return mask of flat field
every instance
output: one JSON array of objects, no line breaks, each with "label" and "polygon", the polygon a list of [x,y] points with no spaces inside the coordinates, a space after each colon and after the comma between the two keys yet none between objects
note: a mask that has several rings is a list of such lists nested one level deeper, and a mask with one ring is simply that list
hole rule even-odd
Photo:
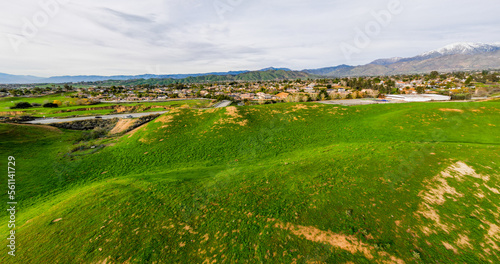
[{"label": "flat field", "polygon": [[94,105],[75,105],[61,106],[57,108],[51,108],[35,107],[27,109],[9,109],[18,102],[25,102],[42,104],[45,102],[52,102],[56,100],[73,104],[79,99],[69,97],[71,93],[51,95],[33,98],[16,97],[0,98],[0,116],[10,116],[31,115],[35,117],[57,117],[82,116],[103,115],[117,113],[122,111],[133,112],[150,112],[161,111],[161,108],[165,109],[181,107],[203,108],[209,106],[210,100],[186,100],[178,101],[156,102],[119,103],[102,103]]}]

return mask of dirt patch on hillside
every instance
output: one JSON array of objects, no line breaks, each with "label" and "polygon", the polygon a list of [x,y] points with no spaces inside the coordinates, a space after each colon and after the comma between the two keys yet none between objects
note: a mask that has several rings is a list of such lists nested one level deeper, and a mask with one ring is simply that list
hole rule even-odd
[{"label": "dirt patch on hillside", "polygon": [[302,110],[308,109],[308,106],[303,104],[300,104],[292,106],[290,111],[285,111],[284,114],[287,114],[292,112],[296,112]]},{"label": "dirt patch on hillside", "polygon": [[145,124],[143,125],[138,127],[127,133],[125,134],[128,135],[128,138],[131,138],[135,133],[144,128],[149,124]]},{"label": "dirt patch on hillside", "polygon": [[237,108],[233,106],[231,107],[227,107],[226,110],[225,115],[229,117],[219,119],[219,120],[214,123],[218,125],[229,124],[237,124],[241,126],[245,126],[248,124],[248,120],[243,120],[239,121],[236,119],[241,119],[244,117],[240,115]]},{"label": "dirt patch on hillside", "polygon": [[451,250],[456,254],[458,254],[458,250],[453,246],[450,244],[446,242],[442,242],[443,245],[446,249]]},{"label": "dirt patch on hillside", "polygon": [[441,205],[445,203],[446,199],[445,200],[445,195],[447,194],[451,196],[463,197],[463,194],[457,192],[455,188],[451,187],[446,180],[446,179],[439,177],[441,175],[437,175],[432,181],[436,184],[435,188],[430,189],[425,195],[423,195],[424,200],[428,202],[430,204],[434,204]]},{"label": "dirt patch on hillside", "polygon": [[[419,210],[415,213],[433,221],[436,228],[445,232],[448,233],[456,227],[452,224],[445,224],[441,222],[441,218],[438,210],[434,207],[437,205],[444,205],[448,198],[455,202],[459,201],[457,199],[465,196],[461,193],[457,192],[456,189],[450,186],[447,179],[455,179],[459,181],[463,181],[465,176],[468,176],[487,181],[489,180],[489,176],[484,176],[480,175],[472,168],[462,162],[456,162],[430,180],[424,181],[424,184],[428,186],[427,190],[422,191],[418,194],[425,201],[419,205]],[[429,228],[423,228],[422,230],[424,234],[429,235]],[[432,232],[436,234],[437,230],[431,228]]]},{"label": "dirt patch on hillside", "polygon": [[304,109],[308,109],[308,106],[301,104],[297,105],[296,105],[292,107],[295,111],[298,110]]},{"label": "dirt patch on hillside", "polygon": [[[500,250],[499,244],[500,240],[500,232],[498,224],[499,216],[495,209],[492,210],[478,205],[475,199],[480,199],[483,203],[490,202],[492,206],[497,208],[495,202],[500,192],[498,189],[489,186],[488,183],[492,178],[491,176],[478,174],[474,169],[463,162],[456,162],[430,180],[423,181],[427,188],[417,195],[424,200],[419,204],[418,209],[415,213],[416,218],[423,217],[431,222],[420,227],[422,233],[427,236],[436,235],[440,236],[444,232],[448,234],[460,233],[455,241],[441,241],[442,245],[447,249],[458,255],[461,250],[472,250],[474,249],[468,236],[468,231],[464,229],[463,219],[470,215],[480,220],[483,224],[478,224],[476,228],[485,232],[483,239],[474,241],[474,244],[478,244],[483,252],[488,256],[497,255]],[[451,208],[458,205],[468,207],[478,207],[469,215],[461,215]],[[470,192],[459,193],[453,186],[462,186],[469,183],[465,181],[472,181],[474,188],[468,188]],[[486,261],[487,257],[481,255]]]},{"label": "dirt patch on hillside", "polygon": [[242,117],[239,113],[237,108],[233,106],[234,107],[227,107],[226,110],[226,114],[230,116],[230,117],[237,118],[242,118]]},{"label": "dirt patch on hillside", "polygon": [[160,127],[161,128],[167,128],[172,121],[173,121],[175,117],[180,115],[180,111],[176,109],[169,111],[169,114],[163,115],[158,118],[153,122],[157,123],[161,123],[166,124]]},{"label": "dirt patch on hillside", "polygon": [[469,237],[463,234],[459,234],[459,238],[456,242],[455,244],[459,246],[460,248],[465,249],[463,248],[468,248],[473,249],[472,245],[470,243]]},{"label": "dirt patch on hillside", "polygon": [[132,119],[121,119],[109,133],[111,135],[118,134],[126,131],[135,124],[136,120]]},{"label": "dirt patch on hillside", "polygon": [[168,115],[166,116],[162,116],[155,121],[155,123],[159,123],[160,122],[165,124],[167,124],[163,126],[160,128],[165,128],[169,126],[168,124],[172,122],[174,118],[174,116],[172,115]]},{"label": "dirt patch on hillside", "polygon": [[389,258],[391,261],[377,261],[380,263],[406,263],[401,259],[399,259],[383,251],[378,251],[372,246],[364,243],[353,236],[348,236],[318,229],[314,227],[309,227],[290,224],[291,223],[286,224],[278,222],[274,227],[289,231],[298,236],[314,242],[328,244],[354,254],[361,253],[368,259],[373,260],[374,258],[373,254],[377,253],[381,256]]},{"label": "dirt patch on hillside", "polygon": [[464,113],[464,111],[459,109],[450,109],[442,108],[440,109],[439,110],[439,111],[446,112],[455,112]]},{"label": "dirt patch on hillside", "polygon": [[497,251],[497,252],[500,251],[500,249],[496,243],[495,244],[494,240],[499,241],[500,239],[500,229],[498,225],[491,223],[487,221],[483,221],[487,226],[488,224],[488,232],[485,236],[485,241],[493,247],[493,249]]},{"label": "dirt patch on hillside", "polygon": [[5,116],[12,115],[10,116],[22,115],[26,114],[25,112],[21,111],[8,111],[4,112],[0,112],[0,116]]},{"label": "dirt patch on hillside", "polygon": [[440,174],[445,178],[455,178],[459,180],[463,180],[464,176],[471,176],[475,178],[482,179],[486,181],[489,181],[489,176],[483,176],[478,174],[474,169],[470,167],[466,164],[462,162],[456,162],[456,163],[452,165]]}]

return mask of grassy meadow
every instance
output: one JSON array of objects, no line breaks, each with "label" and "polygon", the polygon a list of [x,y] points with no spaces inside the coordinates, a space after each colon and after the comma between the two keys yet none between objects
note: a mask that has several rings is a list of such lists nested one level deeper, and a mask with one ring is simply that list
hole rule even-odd
[{"label": "grassy meadow", "polygon": [[[70,116],[81,116],[104,115],[116,113],[118,108],[130,108],[130,112],[147,112],[162,111],[165,109],[181,107],[201,108],[208,107],[210,100],[186,100],[178,101],[156,102],[119,103],[103,103],[92,105],[74,105],[78,98],[71,98],[72,93],[64,93],[37,97],[8,97],[0,99],[0,116],[11,116],[30,115],[36,117],[58,117],[62,118]],[[35,107],[27,109],[9,109],[19,102],[25,102],[41,104],[45,102],[52,102],[57,100],[64,104],[57,108],[53,108]],[[64,105],[65,102],[69,105]]]},{"label": "grassy meadow", "polygon": [[[16,257],[9,256],[5,247],[0,256],[0,263],[500,263],[500,132],[500,100],[474,103],[455,102],[370,105],[349,107],[308,103],[292,103],[204,110],[177,108],[134,131],[88,142],[78,142],[83,132],[57,129],[49,127],[0,124],[0,169],[5,172],[8,155],[16,157],[18,211],[16,221]],[[8,237],[8,214],[0,216],[0,233]],[[71,151],[81,144],[105,146],[94,151]]]}]

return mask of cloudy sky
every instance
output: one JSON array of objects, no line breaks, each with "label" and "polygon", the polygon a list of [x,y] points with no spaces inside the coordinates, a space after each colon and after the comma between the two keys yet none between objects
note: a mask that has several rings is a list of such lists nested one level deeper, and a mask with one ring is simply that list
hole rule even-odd
[{"label": "cloudy sky", "polygon": [[478,42],[489,43],[500,42],[500,17],[498,13],[500,3],[496,0],[422,0],[418,1],[400,0],[299,0],[144,0],[140,1],[122,0],[3,0],[0,12],[0,72],[4,73],[42,76],[94,74],[98,75],[191,73],[236,70],[254,70],[271,66],[295,69],[317,68],[345,64],[356,65],[368,63],[379,58],[399,56],[412,56],[456,42]]}]

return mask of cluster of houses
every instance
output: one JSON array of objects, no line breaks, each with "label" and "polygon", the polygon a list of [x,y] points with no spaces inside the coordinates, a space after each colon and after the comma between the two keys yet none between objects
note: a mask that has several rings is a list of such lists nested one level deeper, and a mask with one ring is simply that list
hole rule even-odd
[{"label": "cluster of houses", "polygon": [[[253,83],[247,83],[235,85],[226,84],[206,85],[187,85],[185,89],[174,89],[170,87],[157,87],[148,89],[133,87],[120,87],[119,92],[108,87],[97,87],[81,88],[77,89],[78,97],[93,99],[104,101],[152,101],[165,100],[173,98],[195,98],[206,97],[211,98],[219,96],[224,96],[232,99],[236,101],[260,101],[265,100],[281,101],[286,100],[290,95],[306,95],[316,99],[321,91],[324,91],[331,97],[345,98],[354,91],[340,84],[320,85],[314,82],[306,81],[302,83],[288,83],[286,84],[273,82]],[[372,97],[379,93],[371,89],[364,89],[358,93]]]},{"label": "cluster of houses", "polygon": [[[208,84],[187,84],[180,87],[175,85],[151,87],[146,88],[133,86],[105,87],[95,86],[77,89],[77,97],[103,101],[158,101],[176,98],[217,98],[221,96],[236,101],[283,101],[295,96],[306,97],[310,100],[322,100],[326,97],[333,99],[338,99],[368,97],[381,97],[380,87],[388,87],[383,90],[389,94],[409,95],[426,94],[433,94],[437,96],[428,98],[444,98],[437,95],[448,95],[463,92],[464,88],[471,89],[475,87],[462,80],[449,75],[447,79],[438,79],[430,80],[423,77],[415,79],[394,77],[376,78],[367,76],[364,80],[369,80],[368,88],[362,89],[349,87],[349,78],[336,79],[282,81],[239,82]],[[3,96],[8,96],[7,92],[3,92]]]}]

